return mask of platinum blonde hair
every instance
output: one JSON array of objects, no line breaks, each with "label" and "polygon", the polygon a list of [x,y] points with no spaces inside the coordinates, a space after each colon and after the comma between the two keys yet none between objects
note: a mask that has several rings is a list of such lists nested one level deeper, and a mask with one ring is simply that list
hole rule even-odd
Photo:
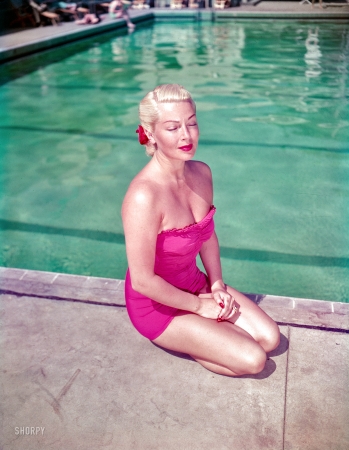
[{"label": "platinum blonde hair", "polygon": [[[160,116],[158,104],[163,103],[171,103],[185,101],[190,101],[194,109],[196,112],[196,106],[189,92],[182,86],[178,84],[164,84],[158,86],[152,91],[149,92],[141,101],[139,107],[139,116],[141,124],[145,130],[153,132],[155,125],[158,121]],[[149,142],[146,145],[146,154],[149,156],[153,156],[157,146]]]}]

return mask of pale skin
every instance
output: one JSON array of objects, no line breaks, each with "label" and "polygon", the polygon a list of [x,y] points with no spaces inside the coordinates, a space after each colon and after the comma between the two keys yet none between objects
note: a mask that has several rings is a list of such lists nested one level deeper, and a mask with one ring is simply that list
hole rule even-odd
[{"label": "pale skin", "polygon": [[200,255],[210,282],[198,296],[179,290],[154,273],[155,250],[157,235],[164,230],[183,227],[203,219],[213,203],[213,192],[211,171],[206,164],[192,160],[198,144],[199,132],[194,107],[190,101],[159,104],[160,116],[152,130],[145,130],[150,141],[157,147],[151,160],[133,180],[126,194],[122,209],[122,215],[126,240],[126,248],[133,289],[158,302],[181,310],[161,335],[155,339],[154,343],[164,348],[189,354],[204,367],[216,373],[231,376],[259,373],[263,370],[268,353],[279,345],[280,334],[277,324],[254,303],[241,293],[223,282],[218,240],[215,233],[202,246]]}]

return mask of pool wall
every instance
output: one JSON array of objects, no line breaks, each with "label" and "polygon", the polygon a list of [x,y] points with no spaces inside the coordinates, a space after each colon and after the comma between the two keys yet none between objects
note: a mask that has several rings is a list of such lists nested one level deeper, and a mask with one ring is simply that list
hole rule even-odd
[{"label": "pool wall", "polygon": [[[97,305],[105,305],[125,308],[124,287],[124,280],[96,277],[91,277],[40,271],[0,267],[1,292],[3,293],[55,300],[66,300]],[[281,325],[288,325],[348,333],[349,329],[349,304],[344,303],[270,295],[252,294],[245,294]]]}]

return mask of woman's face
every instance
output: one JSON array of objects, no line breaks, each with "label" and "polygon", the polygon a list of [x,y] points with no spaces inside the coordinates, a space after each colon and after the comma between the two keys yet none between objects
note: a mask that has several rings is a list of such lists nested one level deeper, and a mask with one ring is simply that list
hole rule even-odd
[{"label": "woman's face", "polygon": [[194,156],[198,144],[199,132],[194,107],[190,101],[180,101],[182,102],[164,103],[159,104],[159,111],[160,115],[159,120],[155,125],[154,130],[152,134],[152,138],[157,145],[157,151],[171,159],[188,160]]}]

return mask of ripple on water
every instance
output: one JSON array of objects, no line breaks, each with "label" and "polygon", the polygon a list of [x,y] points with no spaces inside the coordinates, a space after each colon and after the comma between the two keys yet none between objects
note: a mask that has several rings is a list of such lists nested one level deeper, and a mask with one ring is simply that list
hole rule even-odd
[{"label": "ripple on water", "polygon": [[237,122],[257,122],[270,124],[274,123],[275,124],[288,126],[286,125],[295,125],[302,124],[307,122],[307,120],[299,117],[290,116],[274,115],[270,114],[265,116],[234,117],[230,120]]}]

